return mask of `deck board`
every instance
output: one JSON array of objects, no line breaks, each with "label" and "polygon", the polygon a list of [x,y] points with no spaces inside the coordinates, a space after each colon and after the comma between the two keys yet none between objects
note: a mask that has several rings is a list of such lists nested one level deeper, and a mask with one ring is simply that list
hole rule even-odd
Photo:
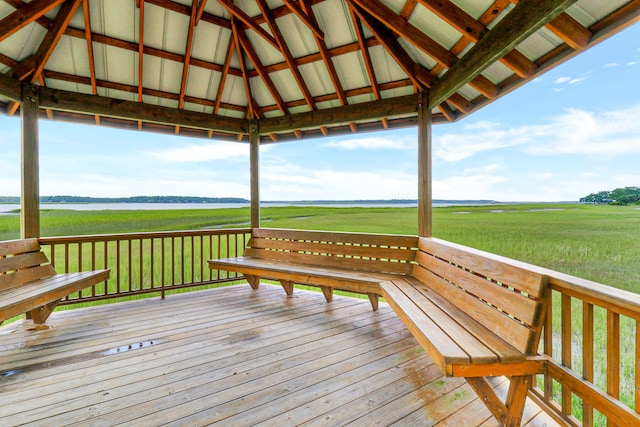
[{"label": "deck board", "polygon": [[[156,298],[53,313],[48,323],[49,329],[35,330],[30,323],[21,321],[0,327],[0,425],[183,425],[255,425],[268,426],[319,425],[476,425],[495,422],[461,378],[445,379],[388,305],[381,303],[379,311],[371,312],[368,300],[337,296],[327,305],[321,293],[297,290],[294,297],[287,297],[280,286],[263,285],[257,292],[246,285],[242,285],[168,296],[164,301]],[[548,421],[531,402],[525,413],[527,425],[536,426]],[[496,378],[494,387],[506,389],[508,381]]]}]

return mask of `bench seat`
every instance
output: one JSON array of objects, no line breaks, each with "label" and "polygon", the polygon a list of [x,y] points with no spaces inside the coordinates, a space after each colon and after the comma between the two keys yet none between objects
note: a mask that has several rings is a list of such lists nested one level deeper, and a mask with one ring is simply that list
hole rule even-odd
[{"label": "bench seat", "polygon": [[[438,239],[406,236],[365,236],[354,233],[336,233],[254,229],[243,257],[208,261],[210,268],[241,272],[256,290],[261,277],[279,280],[290,296],[294,283],[319,285],[329,302],[332,288],[368,294],[373,306],[377,308],[378,295],[382,295],[421,345],[447,377],[464,377],[501,425],[518,427],[533,375],[546,371],[546,359],[536,354],[546,310],[548,277],[531,270],[523,263]],[[504,402],[498,398],[485,377],[504,375],[510,378],[509,392]]]},{"label": "bench seat", "polygon": [[403,321],[412,334],[446,375],[458,377],[513,375],[515,369],[521,374],[542,373],[545,364],[536,356],[528,356],[515,348],[461,309],[415,278],[400,278],[380,283],[382,295]]},{"label": "bench seat", "polygon": [[57,274],[44,253],[40,251],[38,240],[34,238],[19,240],[0,242],[0,323],[6,320],[23,313],[28,313],[35,324],[43,324],[60,300],[66,296],[109,279],[110,269]]}]

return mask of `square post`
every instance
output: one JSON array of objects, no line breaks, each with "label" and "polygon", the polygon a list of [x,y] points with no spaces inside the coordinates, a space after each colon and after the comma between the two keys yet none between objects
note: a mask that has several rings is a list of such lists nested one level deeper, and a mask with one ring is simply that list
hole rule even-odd
[{"label": "square post", "polygon": [[420,97],[420,103],[418,107],[418,213],[418,233],[420,237],[432,237],[432,137],[431,133],[432,121],[432,116],[431,111],[428,105],[428,94],[423,92]]},{"label": "square post", "polygon": [[38,123],[39,101],[39,88],[34,85],[27,84],[22,86],[21,122],[21,238],[40,237],[39,183],[39,140]]},{"label": "square post", "polygon": [[260,138],[258,124],[254,119],[250,124],[250,132],[249,136],[250,142],[250,176],[251,222],[251,228],[260,228],[260,207],[259,184],[259,150]]}]

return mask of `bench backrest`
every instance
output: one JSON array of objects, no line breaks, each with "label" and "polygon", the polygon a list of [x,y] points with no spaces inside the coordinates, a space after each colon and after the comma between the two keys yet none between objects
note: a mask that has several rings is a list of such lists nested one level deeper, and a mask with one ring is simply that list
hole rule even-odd
[{"label": "bench backrest", "polygon": [[520,351],[529,355],[536,353],[544,318],[548,277],[528,270],[523,263],[474,249],[433,238],[420,238],[413,275],[463,310],[490,330]]},{"label": "bench backrest", "polygon": [[34,238],[0,242],[0,288],[14,286],[34,280],[51,276],[56,273],[54,267],[52,266],[44,253],[40,251],[40,247],[38,239]]},{"label": "bench backrest", "polygon": [[252,235],[244,254],[251,257],[301,263],[319,266],[347,268],[366,271],[387,273],[410,274],[417,249],[417,237],[413,236],[393,235],[377,235],[354,233],[273,229],[256,228],[252,230]]}]

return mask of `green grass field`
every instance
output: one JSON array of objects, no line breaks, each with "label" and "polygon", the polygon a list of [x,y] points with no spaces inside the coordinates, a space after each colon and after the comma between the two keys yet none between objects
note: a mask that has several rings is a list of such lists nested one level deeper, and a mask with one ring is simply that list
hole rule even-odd
[{"label": "green grass field", "polygon": [[[640,207],[604,206],[572,204],[532,204],[528,205],[503,205],[435,208],[433,222],[434,235],[438,237],[634,292],[640,292]],[[142,211],[90,211],[46,210],[41,213],[42,236],[52,236],[218,228],[248,227],[249,208],[234,209]],[[306,206],[302,207],[273,207],[261,209],[262,225],[266,227],[405,234],[417,234],[417,210],[413,208],[351,208]],[[19,216],[14,213],[0,215],[0,240],[19,238]]]}]

